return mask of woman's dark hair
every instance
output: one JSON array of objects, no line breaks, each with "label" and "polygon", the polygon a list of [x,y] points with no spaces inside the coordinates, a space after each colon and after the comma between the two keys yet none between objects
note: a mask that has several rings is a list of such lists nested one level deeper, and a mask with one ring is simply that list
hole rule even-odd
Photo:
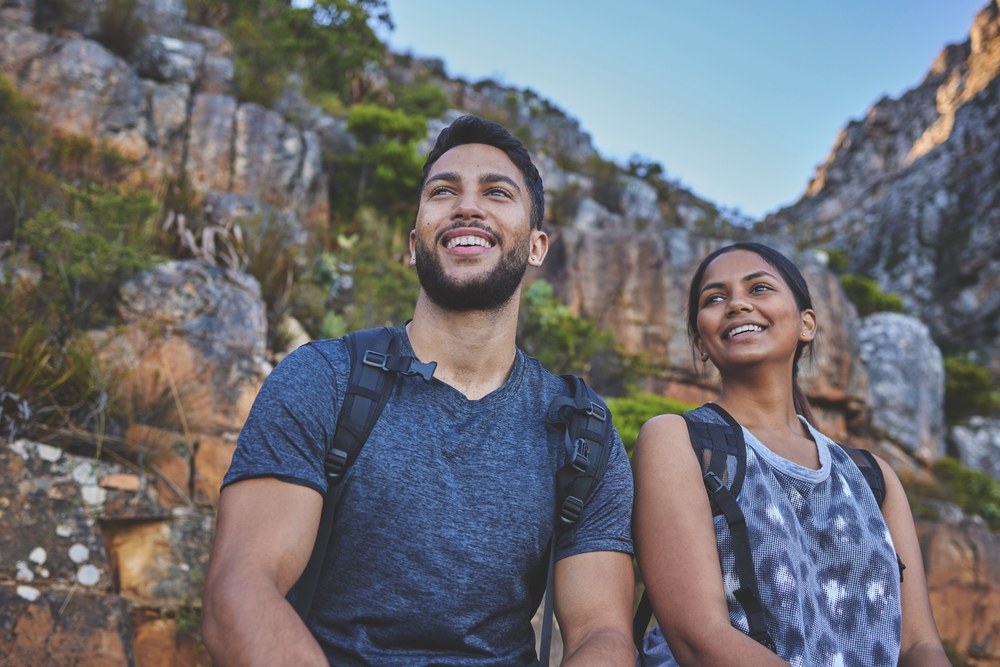
[{"label": "woman's dark hair", "polygon": [[[697,334],[697,319],[699,310],[701,286],[707,267],[719,256],[737,250],[743,250],[755,253],[776,270],[791,290],[799,312],[812,308],[811,297],[807,283],[794,263],[781,253],[771,247],[755,242],[740,242],[717,249],[709,254],[698,267],[691,282],[688,301],[688,320],[687,325],[689,337],[694,338]],[[794,407],[797,413],[802,415],[813,424],[813,416],[807,400],[797,383],[798,363],[804,350],[808,348],[812,353],[812,341],[806,342],[799,341],[794,357],[792,379]]]},{"label": "woman's dark hair", "polygon": [[528,191],[531,206],[529,228],[534,227],[541,230],[544,213],[544,192],[541,178],[526,149],[521,142],[501,125],[472,115],[464,115],[457,119],[440,133],[434,147],[429,154],[423,170],[418,191],[422,193],[426,181],[433,164],[447,151],[458,146],[469,144],[483,144],[492,146],[504,152],[521,173]]}]

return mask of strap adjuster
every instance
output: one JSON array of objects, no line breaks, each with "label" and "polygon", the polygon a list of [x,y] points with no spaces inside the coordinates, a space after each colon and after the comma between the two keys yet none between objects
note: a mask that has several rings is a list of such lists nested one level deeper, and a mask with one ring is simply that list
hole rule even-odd
[{"label": "strap adjuster", "polygon": [[590,465],[590,461],[589,457],[590,451],[589,445],[585,439],[579,437],[574,444],[570,463],[573,468],[582,473],[587,471]]},{"label": "strap adjuster", "polygon": [[590,406],[586,411],[586,414],[591,417],[595,418],[599,421],[602,422],[606,421],[607,413],[603,407],[591,401]]},{"label": "strap adjuster", "polygon": [[574,496],[568,496],[564,501],[559,513],[560,519],[564,525],[569,526],[573,525],[581,516],[584,504],[582,500]]},{"label": "strap adjuster", "polygon": [[373,350],[366,350],[363,356],[363,364],[374,367],[388,372],[390,370],[387,365],[390,355],[377,352]]},{"label": "strap adjuster", "polygon": [[345,451],[335,448],[331,448],[328,452],[324,462],[324,467],[328,478],[335,480],[342,476],[346,468],[348,455]]},{"label": "strap adjuster", "polygon": [[721,489],[725,488],[725,485],[719,477],[714,472],[710,471],[703,476],[704,483],[709,494],[714,497]]},{"label": "strap adjuster", "polygon": [[437,362],[422,363],[417,361],[411,356],[398,356],[381,353],[373,350],[366,350],[363,356],[364,364],[386,372],[395,372],[405,376],[420,375],[426,382],[430,382],[436,368]]}]

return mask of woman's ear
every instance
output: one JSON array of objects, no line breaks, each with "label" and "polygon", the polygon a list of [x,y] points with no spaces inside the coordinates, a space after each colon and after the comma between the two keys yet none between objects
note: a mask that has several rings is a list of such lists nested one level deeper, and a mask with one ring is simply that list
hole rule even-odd
[{"label": "woman's ear", "polygon": [[815,313],[812,309],[807,309],[801,312],[801,329],[800,340],[804,342],[810,342],[814,340],[818,330],[818,320]]},{"label": "woman's ear", "polygon": [[702,362],[706,362],[709,357],[703,346],[702,341],[699,334],[695,334],[692,339],[692,343],[697,353],[699,358]]}]

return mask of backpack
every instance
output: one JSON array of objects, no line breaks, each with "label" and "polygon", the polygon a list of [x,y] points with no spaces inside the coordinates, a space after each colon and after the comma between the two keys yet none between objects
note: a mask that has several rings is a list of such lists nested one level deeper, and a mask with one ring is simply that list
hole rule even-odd
[{"label": "backpack", "polygon": [[[733,593],[746,615],[750,637],[775,652],[776,646],[766,626],[764,610],[761,602],[745,518],[736,500],[740,492],[746,471],[746,446],[742,428],[725,410],[713,403],[704,405],[724,418],[725,425],[700,421],[689,412],[682,415],[687,424],[691,442],[702,468],[703,479],[711,504],[714,516],[723,516],[730,530],[740,588]],[[860,470],[880,509],[885,498],[885,486],[883,474],[874,456],[866,450],[852,448],[838,443]],[[652,617],[652,609],[648,595],[644,592],[637,609],[633,623],[633,640],[638,651],[641,665],[645,664],[642,646],[647,627]],[[732,483],[727,485],[729,459],[735,460],[736,468]],[[897,556],[901,582],[904,566]]]},{"label": "backpack", "polygon": [[[315,545],[307,565],[299,580],[295,609],[304,623],[308,617],[331,535],[343,480],[370,434],[389,399],[398,376],[419,376],[428,383],[432,378],[437,362],[421,363],[411,356],[397,354],[399,345],[394,330],[385,327],[354,332],[344,337],[351,363],[351,370],[334,434],[326,450],[324,468],[328,484]],[[556,509],[555,526],[547,551],[548,562],[545,603],[539,660],[540,667],[548,667],[552,627],[552,592],[556,544],[559,537],[576,525],[591,492],[604,471],[611,448],[611,415],[605,403],[582,379],[574,375],[563,375],[570,392],[555,398],[547,408],[546,421],[562,433],[565,452],[564,462],[556,474]]]}]

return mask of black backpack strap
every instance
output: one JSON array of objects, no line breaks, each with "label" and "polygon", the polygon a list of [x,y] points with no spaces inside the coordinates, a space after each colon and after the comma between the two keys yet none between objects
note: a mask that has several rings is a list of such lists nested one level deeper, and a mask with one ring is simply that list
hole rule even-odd
[{"label": "black backpack strap", "polygon": [[872,492],[879,508],[883,505],[886,490],[884,476],[874,456],[867,450],[854,448],[837,443],[849,456],[859,469]]},{"label": "black backpack strap", "polygon": [[547,421],[562,431],[565,454],[564,462],[556,475],[556,511],[555,526],[548,548],[548,565],[539,658],[539,667],[548,667],[552,629],[555,554],[559,536],[575,526],[590,495],[605,469],[611,448],[612,421],[611,414],[603,400],[580,378],[574,375],[563,375],[569,389],[569,395],[556,397],[550,404],[547,413]]},{"label": "black backpack strap", "polygon": [[437,363],[420,363],[410,356],[396,356],[398,345],[393,330],[385,327],[354,332],[344,337],[351,363],[351,370],[332,440],[326,451],[324,467],[328,485],[315,544],[308,563],[298,583],[298,597],[294,608],[304,622],[308,616],[325,557],[342,488],[342,482],[375,425],[390,397],[397,375],[420,375],[426,382],[431,379]]},{"label": "black backpack strap", "polygon": [[[746,459],[746,448],[742,429],[728,413],[713,404],[707,404],[724,418],[725,424],[704,422],[689,413],[683,415],[688,427],[691,442],[702,469],[703,479],[712,507],[713,514],[723,516],[730,530],[737,572],[741,586],[733,594],[744,610],[748,622],[749,636],[774,652],[776,646],[768,630],[753,561],[746,520],[736,500],[745,477]],[[633,621],[633,638],[642,663],[642,642],[653,611],[645,592]],[[732,480],[728,479],[729,461],[732,457],[737,462]]]}]

